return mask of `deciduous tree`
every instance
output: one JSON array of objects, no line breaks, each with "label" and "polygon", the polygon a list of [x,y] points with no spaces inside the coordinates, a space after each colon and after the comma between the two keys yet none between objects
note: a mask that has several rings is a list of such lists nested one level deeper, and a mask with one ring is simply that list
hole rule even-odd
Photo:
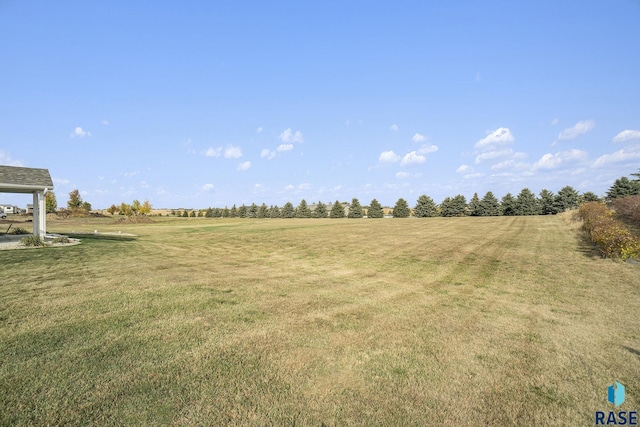
[{"label": "deciduous tree", "polygon": [[47,213],[51,213],[56,212],[57,208],[57,202],[56,197],[54,192],[50,191],[48,191],[45,195],[45,201],[46,211]]}]

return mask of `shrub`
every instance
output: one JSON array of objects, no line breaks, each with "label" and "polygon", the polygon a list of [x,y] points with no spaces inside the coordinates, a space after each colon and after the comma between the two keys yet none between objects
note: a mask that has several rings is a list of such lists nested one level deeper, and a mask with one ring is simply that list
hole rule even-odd
[{"label": "shrub", "polygon": [[20,242],[22,245],[30,247],[37,247],[46,246],[46,244],[39,236],[31,235],[21,239]]},{"label": "shrub", "polygon": [[591,240],[598,245],[600,252],[603,256],[625,260],[629,258],[640,258],[640,239],[632,234],[624,225],[614,219],[612,213],[603,203],[595,202],[586,202],[578,209],[578,215],[583,221],[583,228],[589,235]]},{"label": "shrub", "polygon": [[621,198],[617,198],[613,200],[612,205],[615,209],[616,213],[622,216],[639,225],[640,225],[640,194],[635,196],[629,196]]},{"label": "shrub", "polygon": [[32,233],[28,231],[23,228],[19,227],[17,227],[10,232],[10,234],[19,235],[23,235],[30,234]]},{"label": "shrub", "polygon": [[52,240],[52,243],[56,244],[57,243],[63,244],[67,244],[71,242],[67,236],[59,236],[61,237],[57,237]]}]

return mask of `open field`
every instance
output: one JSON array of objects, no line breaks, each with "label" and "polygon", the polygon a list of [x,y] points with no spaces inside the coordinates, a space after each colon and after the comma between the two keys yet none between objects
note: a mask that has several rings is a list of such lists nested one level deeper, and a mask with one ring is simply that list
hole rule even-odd
[{"label": "open field", "polygon": [[502,425],[593,425],[595,410],[609,411],[605,388],[616,379],[628,388],[624,410],[640,410],[640,266],[600,259],[581,238],[577,226],[568,214],[558,216],[360,220],[274,220],[164,219],[152,224],[109,225],[110,219],[48,222],[50,232],[129,232],[138,236],[87,235],[80,246],[0,252],[0,425]]}]

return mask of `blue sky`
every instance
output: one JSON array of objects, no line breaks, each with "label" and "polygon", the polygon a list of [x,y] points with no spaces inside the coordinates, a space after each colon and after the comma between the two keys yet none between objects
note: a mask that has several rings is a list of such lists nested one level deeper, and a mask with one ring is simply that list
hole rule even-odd
[{"label": "blue sky", "polygon": [[[615,179],[639,171],[640,159],[640,0],[582,1],[333,1],[313,2],[283,1],[97,2],[75,1],[56,2],[0,0],[0,164],[50,169],[59,205],[65,205],[70,191],[76,188],[96,208],[147,198],[157,208],[221,206],[254,202],[272,204],[359,199],[365,205],[373,198],[388,206],[403,196],[412,206],[419,195],[428,194],[437,202],[450,195],[493,192],[499,197],[526,187],[537,193],[544,187],[555,192],[566,185],[603,195]],[[2,193],[2,201],[25,205],[30,197]]]}]

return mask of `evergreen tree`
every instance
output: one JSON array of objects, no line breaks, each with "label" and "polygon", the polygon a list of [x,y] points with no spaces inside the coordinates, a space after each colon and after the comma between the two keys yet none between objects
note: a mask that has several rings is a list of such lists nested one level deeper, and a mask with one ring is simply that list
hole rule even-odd
[{"label": "evergreen tree", "polygon": [[540,214],[545,215],[554,215],[558,213],[555,201],[555,197],[554,193],[544,188],[539,194],[540,198],[539,199],[540,210]]},{"label": "evergreen tree", "polygon": [[327,218],[328,214],[326,205],[320,201],[319,200],[314,211],[314,217],[317,218]]},{"label": "evergreen tree", "polygon": [[[614,199],[628,196],[633,195],[640,195],[640,180],[630,180],[626,177],[622,177],[617,179],[607,192],[606,199],[610,201]],[[639,174],[633,174],[634,176]]]},{"label": "evergreen tree", "polygon": [[311,216],[311,212],[309,208],[305,199],[302,199],[295,212],[295,217],[298,218],[310,218]]},{"label": "evergreen tree", "polygon": [[196,217],[197,215],[195,211],[196,210],[192,210],[189,215],[191,217]]},{"label": "evergreen tree", "polygon": [[464,196],[459,194],[452,198],[446,197],[441,204],[440,208],[441,212],[441,216],[446,217],[452,217],[465,216],[467,208],[466,199]]},{"label": "evergreen tree", "polygon": [[204,217],[204,212],[203,210],[199,210],[197,214],[197,217]]},{"label": "evergreen tree", "polygon": [[508,216],[512,216],[516,215],[516,199],[510,194],[512,193],[508,193],[502,198],[501,203],[502,211],[503,215]]},{"label": "evergreen tree", "polygon": [[[189,212],[186,210],[184,210],[182,216],[182,217],[187,218],[189,217]],[[132,210],[130,205],[128,205],[128,209],[133,212],[133,210]]]},{"label": "evergreen tree", "polygon": [[229,215],[231,218],[235,218],[238,217],[238,213],[235,203],[230,210]]},{"label": "evergreen tree", "polygon": [[528,188],[523,188],[516,198],[516,215],[538,215],[540,211],[538,201],[536,198],[535,194],[531,192]]},{"label": "evergreen tree", "polygon": [[468,205],[469,215],[472,216],[480,216],[481,213],[481,209],[480,200],[477,193],[474,193],[474,194]]},{"label": "evergreen tree", "polygon": [[213,210],[210,206],[205,212],[204,216],[207,218],[211,218],[215,215],[213,215]]},{"label": "evergreen tree", "polygon": [[244,205],[246,204],[242,204],[238,209],[238,217],[241,218],[247,218],[247,216],[248,208]]},{"label": "evergreen tree", "polygon": [[362,207],[357,198],[353,198],[352,201],[349,211],[348,216],[348,218],[362,218],[363,216],[363,212]]},{"label": "evergreen tree", "polygon": [[406,218],[410,216],[410,210],[407,202],[403,198],[399,198],[394,207],[393,210],[392,214],[394,218]]},{"label": "evergreen tree", "polygon": [[252,203],[247,209],[247,218],[255,218],[257,217],[258,207],[255,203]]},{"label": "evergreen tree", "polygon": [[338,201],[336,200],[334,204],[332,206],[329,217],[332,218],[344,218],[345,216],[344,208],[342,204]]},{"label": "evergreen tree", "polygon": [[480,206],[479,213],[482,216],[498,216],[502,214],[500,203],[491,191],[488,191],[484,196],[480,202]]},{"label": "evergreen tree", "polygon": [[368,209],[367,213],[367,217],[370,218],[382,218],[384,217],[384,213],[382,207],[375,197],[370,203],[369,209]]},{"label": "evergreen tree", "polygon": [[222,217],[225,218],[229,218],[230,216],[230,211],[227,206],[225,206],[222,211]]},{"label": "evergreen tree", "polygon": [[268,209],[265,203],[262,203],[258,210],[257,214],[257,218],[267,218],[269,213],[268,210]]},{"label": "evergreen tree", "polygon": [[[48,191],[45,195],[45,199],[46,213],[51,213],[56,212],[57,208],[57,203],[55,193],[52,191]],[[111,205],[114,206],[116,205]]]},{"label": "evergreen tree", "polygon": [[213,217],[216,218],[221,218],[222,216],[223,210],[219,208],[214,208],[213,211]]},{"label": "evergreen tree", "polygon": [[595,193],[591,192],[586,192],[579,196],[579,204],[581,204],[587,202],[598,202],[602,201],[600,199]]},{"label": "evergreen tree", "polygon": [[578,207],[578,202],[579,196],[577,191],[570,186],[565,186],[560,190],[556,196],[555,205],[558,212],[563,212],[569,209],[572,209]]},{"label": "evergreen tree", "polygon": [[281,213],[279,208],[276,204],[275,206],[271,207],[270,212],[270,218],[281,218]]},{"label": "evergreen tree", "polygon": [[294,218],[295,216],[295,209],[292,204],[291,202],[287,202],[283,207],[281,213],[281,217],[284,218]]},{"label": "evergreen tree", "polygon": [[417,200],[416,206],[414,208],[414,216],[420,218],[429,217],[433,217],[438,216],[437,208],[435,203],[432,198],[426,195],[421,195]]}]

